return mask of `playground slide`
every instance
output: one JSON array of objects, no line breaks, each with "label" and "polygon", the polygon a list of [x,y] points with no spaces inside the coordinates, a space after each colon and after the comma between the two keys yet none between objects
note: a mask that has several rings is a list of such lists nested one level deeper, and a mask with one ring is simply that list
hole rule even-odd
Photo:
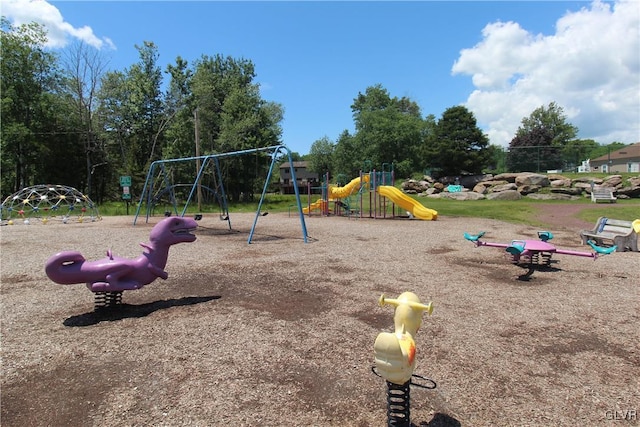
[{"label": "playground slide", "polygon": [[[359,190],[361,183],[361,177],[357,177],[352,180],[346,185],[342,187],[329,186],[329,198],[334,199],[340,199],[345,198],[351,195],[355,191]],[[364,175],[362,178],[363,183],[369,182],[369,175]]]},{"label": "playground slide", "polygon": [[322,209],[324,203],[325,205],[326,203],[327,202],[321,199],[318,199],[318,200],[312,203],[311,203],[309,207],[303,207],[303,212],[304,214],[308,214],[310,210],[321,209]]},{"label": "playground slide", "polygon": [[380,195],[388,198],[395,204],[408,211],[416,218],[424,220],[437,220],[437,211],[427,208],[412,198],[393,186],[379,186],[377,190]]},{"label": "playground slide", "polygon": [[640,219],[637,219],[632,222],[632,225],[636,233],[640,234]]}]

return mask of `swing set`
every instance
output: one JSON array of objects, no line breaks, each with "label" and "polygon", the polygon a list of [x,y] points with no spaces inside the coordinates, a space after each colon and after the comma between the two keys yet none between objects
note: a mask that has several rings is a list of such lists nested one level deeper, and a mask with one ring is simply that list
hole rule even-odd
[{"label": "swing set", "polygon": [[[253,224],[247,242],[251,243],[256,226],[276,161],[285,151],[291,166],[293,162],[291,152],[285,145],[273,146],[243,150],[217,154],[154,161],[150,166],[136,211],[133,223],[135,226],[143,205],[146,206],[146,223],[159,204],[169,204],[171,210],[165,210],[164,215],[169,217],[172,213],[178,216],[184,217],[188,207],[196,194],[200,195],[203,189],[215,199],[220,209],[220,219],[227,221],[230,230],[231,223],[221,171],[220,164],[221,159],[251,154],[266,153],[271,156],[271,161]],[[199,166],[196,178],[191,184],[174,184],[172,167],[193,163]],[[291,172],[304,242],[308,243],[308,236],[294,169],[292,166]],[[212,186],[201,186],[202,179],[209,168],[213,169],[211,176]],[[185,191],[189,191],[186,201],[179,212],[177,193]]]}]

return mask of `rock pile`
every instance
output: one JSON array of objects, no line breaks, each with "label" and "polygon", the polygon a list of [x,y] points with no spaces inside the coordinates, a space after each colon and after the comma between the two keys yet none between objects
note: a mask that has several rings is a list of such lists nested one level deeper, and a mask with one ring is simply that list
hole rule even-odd
[{"label": "rock pile", "polygon": [[401,186],[404,193],[430,197],[445,197],[458,200],[498,199],[503,200],[517,200],[523,197],[547,200],[574,200],[584,197],[589,197],[594,189],[606,188],[611,189],[618,199],[640,198],[640,175],[623,180],[621,175],[611,175],[604,178],[599,178],[587,176],[571,179],[558,174],[525,173],[506,173],[495,175],[482,175],[470,177],[464,177],[458,181],[460,185],[449,185],[439,182],[428,176],[424,176],[422,180],[416,180],[410,179],[403,182]]}]

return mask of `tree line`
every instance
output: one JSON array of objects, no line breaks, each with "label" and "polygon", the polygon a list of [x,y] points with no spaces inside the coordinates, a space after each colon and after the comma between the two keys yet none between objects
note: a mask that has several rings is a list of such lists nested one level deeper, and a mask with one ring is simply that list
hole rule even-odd
[{"label": "tree line", "polygon": [[[46,50],[47,32],[37,23],[14,26],[2,16],[0,38],[1,46],[1,163],[0,186],[3,198],[25,187],[38,184],[62,184],[77,188],[97,203],[120,198],[119,176],[132,176],[132,193],[139,196],[151,163],[159,159],[182,158],[281,145],[284,110],[281,104],[262,99],[256,79],[255,66],[251,60],[219,55],[203,55],[191,64],[179,56],[163,70],[159,67],[159,48],[149,40],[135,46],[140,60],[124,70],[107,70],[107,61],[99,51],[82,43],[74,43],[58,53]],[[342,131],[335,142],[325,136],[312,144],[309,155],[293,153],[294,159],[309,160],[313,170],[322,173],[355,175],[367,165],[392,165],[398,178],[425,172],[438,176],[473,174],[487,171],[528,170],[532,168],[558,169],[586,158],[604,148],[594,141],[576,140],[577,128],[568,123],[561,108],[554,103],[536,110],[522,122],[507,152],[489,143],[487,136],[479,129],[472,113],[463,106],[449,107],[438,120],[433,114],[424,117],[418,104],[407,97],[395,98],[381,85],[375,85],[356,95],[351,106],[355,132]],[[220,166],[227,196],[232,201],[243,201],[260,189],[270,163],[264,155],[228,157]],[[182,164],[169,172],[174,182],[192,183],[197,173],[192,166]],[[217,171],[208,171],[203,178],[203,185],[213,185]],[[531,147],[536,148],[537,162],[532,165]]]}]

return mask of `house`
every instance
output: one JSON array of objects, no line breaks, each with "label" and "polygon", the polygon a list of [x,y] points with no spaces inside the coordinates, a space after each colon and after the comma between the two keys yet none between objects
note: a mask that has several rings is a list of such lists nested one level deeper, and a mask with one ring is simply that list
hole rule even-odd
[{"label": "house", "polygon": [[590,159],[590,168],[592,172],[617,173],[627,172],[636,173],[640,172],[640,142],[638,142],[594,159]]},{"label": "house", "polygon": [[[294,161],[293,166],[297,182],[299,192],[307,194],[311,186],[312,187],[319,187],[319,174],[308,170],[308,161]],[[280,165],[280,194],[294,194],[294,189],[290,164],[288,161]],[[319,191],[310,191],[314,193]]]}]

